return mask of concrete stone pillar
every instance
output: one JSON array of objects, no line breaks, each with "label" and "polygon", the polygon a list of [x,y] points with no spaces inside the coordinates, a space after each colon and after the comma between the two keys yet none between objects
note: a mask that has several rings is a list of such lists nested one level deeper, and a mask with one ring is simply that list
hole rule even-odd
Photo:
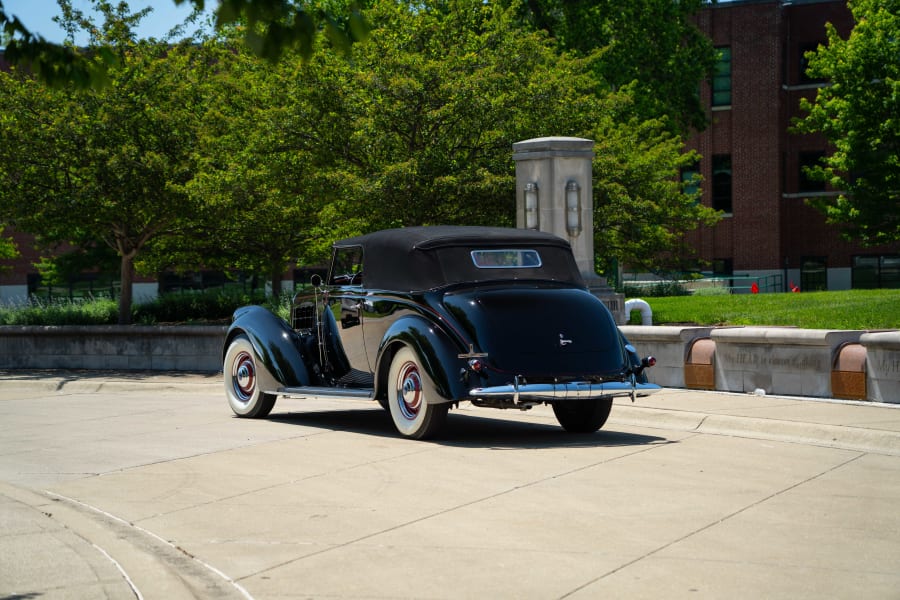
[{"label": "concrete stone pillar", "polygon": [[543,137],[513,143],[513,158],[516,164],[517,228],[529,228],[554,234],[570,242],[578,267],[590,290],[605,302],[620,324],[624,321],[623,297],[610,289],[606,281],[597,275],[594,266],[592,167],[594,141],[588,139],[569,137]]}]

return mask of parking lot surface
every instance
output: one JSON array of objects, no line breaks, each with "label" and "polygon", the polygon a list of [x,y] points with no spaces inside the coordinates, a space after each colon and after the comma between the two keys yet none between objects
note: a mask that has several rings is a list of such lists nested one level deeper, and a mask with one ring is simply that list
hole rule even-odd
[{"label": "parking lot surface", "polygon": [[650,598],[897,598],[900,582],[900,411],[894,406],[670,390],[630,403],[617,401],[608,424],[595,435],[564,434],[547,406],[523,412],[462,407],[452,411],[445,437],[428,443],[398,438],[387,414],[374,402],[338,399],[279,400],[268,420],[235,419],[225,404],[220,375],[0,372],[0,597],[85,598]]}]

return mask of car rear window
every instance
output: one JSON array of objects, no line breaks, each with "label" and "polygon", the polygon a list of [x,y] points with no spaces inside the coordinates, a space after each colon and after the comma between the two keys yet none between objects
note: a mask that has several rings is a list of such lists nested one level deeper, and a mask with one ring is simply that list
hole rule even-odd
[{"label": "car rear window", "polygon": [[481,249],[479,250],[472,250],[470,254],[473,263],[477,268],[484,269],[502,269],[535,268],[541,267],[542,263],[540,255],[536,250],[530,249]]}]

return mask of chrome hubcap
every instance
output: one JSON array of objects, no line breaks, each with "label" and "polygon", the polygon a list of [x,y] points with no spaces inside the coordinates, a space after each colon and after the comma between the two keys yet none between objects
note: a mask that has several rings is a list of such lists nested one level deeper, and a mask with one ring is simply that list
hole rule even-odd
[{"label": "chrome hubcap", "polygon": [[420,411],[423,399],[421,378],[417,368],[413,363],[407,363],[402,369],[398,381],[398,404],[405,418],[410,419],[414,419]]},{"label": "chrome hubcap", "polygon": [[243,401],[249,401],[255,388],[255,367],[251,356],[247,352],[242,352],[236,358],[234,365],[235,365],[232,377],[234,390],[238,397]]}]

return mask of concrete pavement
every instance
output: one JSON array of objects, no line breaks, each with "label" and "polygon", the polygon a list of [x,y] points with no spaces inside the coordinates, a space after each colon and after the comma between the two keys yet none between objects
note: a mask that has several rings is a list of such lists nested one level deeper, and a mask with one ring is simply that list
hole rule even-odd
[{"label": "concrete pavement", "polygon": [[[0,596],[49,598],[502,597],[690,596],[851,597],[894,597],[900,586],[900,518],[893,517],[900,490],[900,406],[668,389],[633,403],[617,401],[605,430],[594,436],[560,436],[544,406],[525,413],[462,408],[445,442],[421,443],[396,438],[378,409],[357,401],[279,401],[275,411],[294,411],[262,421],[232,420],[225,411],[220,375],[116,373],[0,372],[0,404],[5,415],[0,437]],[[837,545],[854,556],[833,556],[826,550]],[[805,528],[798,536],[784,532],[796,522]],[[647,461],[659,452],[663,464]]]}]

